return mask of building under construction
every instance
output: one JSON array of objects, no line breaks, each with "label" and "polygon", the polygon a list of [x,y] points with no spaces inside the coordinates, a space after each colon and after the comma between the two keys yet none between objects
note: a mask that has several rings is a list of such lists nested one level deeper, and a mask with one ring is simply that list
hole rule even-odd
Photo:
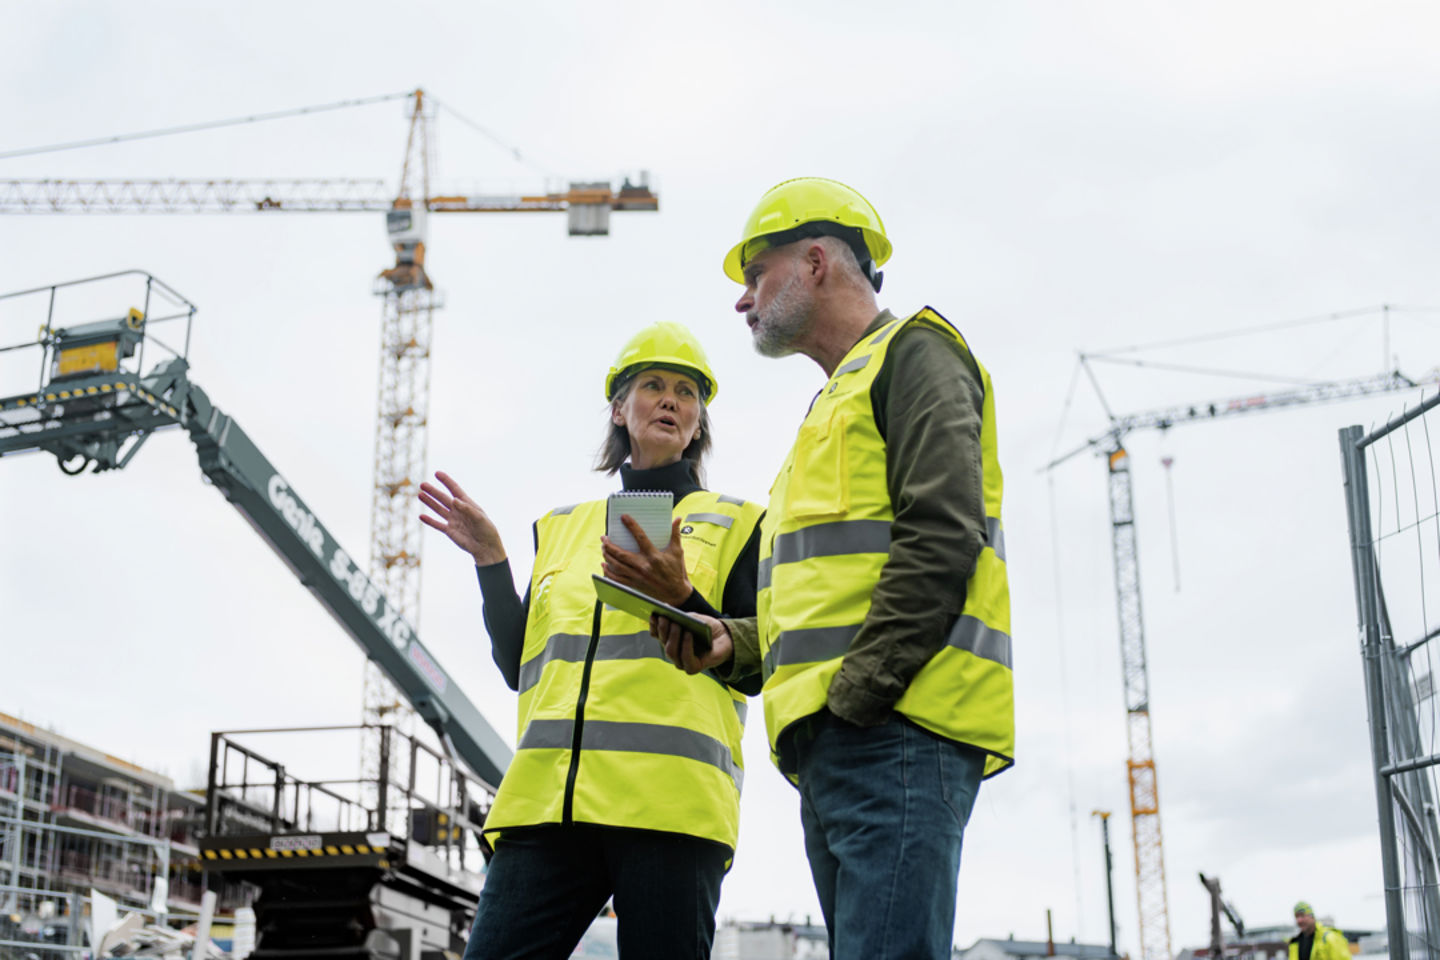
[{"label": "building under construction", "polygon": [[[58,957],[71,953],[88,931],[90,892],[96,891],[116,901],[121,910],[140,913],[156,923],[197,916],[204,888],[198,843],[206,799],[198,792],[178,788],[168,777],[0,712],[0,956],[14,948],[49,945]],[[249,904],[256,891],[251,884],[214,873],[205,880],[216,893],[219,909],[230,911]]]},{"label": "building under construction", "polygon": [[[203,789],[179,790],[169,778],[0,712],[0,957],[59,960],[95,953],[120,916],[134,914],[131,924],[159,932],[252,908],[266,958],[355,956],[415,960],[437,960],[461,952],[482,881],[478,828],[485,812],[473,802],[479,787],[443,755],[393,728],[334,727],[212,733],[209,772]],[[391,776],[376,782],[358,778],[300,779],[269,755],[277,736],[289,744],[317,737],[358,739],[362,735],[378,736]]]}]

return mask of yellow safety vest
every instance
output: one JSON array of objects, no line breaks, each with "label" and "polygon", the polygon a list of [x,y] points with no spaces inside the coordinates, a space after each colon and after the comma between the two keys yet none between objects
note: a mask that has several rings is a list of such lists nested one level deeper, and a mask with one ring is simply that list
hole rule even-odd
[{"label": "yellow safety vest", "polygon": [[[668,831],[713,840],[734,848],[738,832],[738,804],[743,775],[741,746],[747,699],[708,673],[690,676],[672,666],[645,621],[598,602],[590,576],[601,571],[606,502],[594,501],[551,511],[536,524],[537,547],[520,671],[517,749],[486,820],[486,832],[536,824],[585,823]],[[683,520],[682,539],[689,578],[696,589],[719,610],[728,576],[761,518],[761,505],[702,490],[677,502],[673,516]]]},{"label": "yellow safety vest", "polygon": [[[1341,931],[1317,922],[1309,960],[1348,960],[1352,956],[1347,939]],[[1289,960],[1299,960],[1299,935],[1289,940],[1288,951]]]},{"label": "yellow safety vest", "polygon": [[[773,486],[761,533],[758,610],[765,682],[763,696],[772,755],[779,763],[778,742],[788,726],[826,707],[829,686],[869,610],[871,597],[888,557],[893,510],[886,478],[887,446],[876,424],[870,393],[898,330],[905,324],[921,324],[948,334],[969,351],[960,333],[929,307],[908,318],[888,323],[852,347],[819,393]],[[987,752],[984,776],[993,776],[1012,764],[1014,736],[1009,599],[1001,520],[1002,477],[998,463],[993,395],[988,373],[980,366],[984,394],[981,434],[984,494],[988,540],[966,585],[965,605],[945,645],[919,672],[894,708],[924,729]]]}]

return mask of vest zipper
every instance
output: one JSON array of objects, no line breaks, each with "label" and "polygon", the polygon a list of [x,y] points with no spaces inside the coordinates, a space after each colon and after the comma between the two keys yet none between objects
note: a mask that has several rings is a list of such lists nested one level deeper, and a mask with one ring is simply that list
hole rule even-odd
[{"label": "vest zipper", "polygon": [[598,648],[603,604],[597,599],[594,608],[592,631],[582,674],[582,683],[577,701],[573,731],[570,763],[566,781],[563,805],[562,822],[569,826],[573,821],[573,796],[580,758],[584,719],[584,711],[587,700],[594,659]]}]

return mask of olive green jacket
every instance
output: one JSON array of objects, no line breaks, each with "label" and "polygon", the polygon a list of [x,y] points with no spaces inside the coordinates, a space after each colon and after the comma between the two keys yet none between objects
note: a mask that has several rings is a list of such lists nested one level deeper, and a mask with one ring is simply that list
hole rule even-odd
[{"label": "olive green jacket", "polygon": [[[920,325],[907,325],[897,334],[886,365],[870,391],[876,420],[887,447],[886,480],[894,510],[890,554],[873,593],[870,610],[828,691],[828,709],[856,725],[876,725],[885,721],[913,678],[942,647],[965,602],[965,587],[986,540],[980,437],[983,399],[982,379],[973,358],[951,337]],[[725,620],[735,647],[734,661],[720,675],[733,680],[761,671],[761,659],[756,619]],[[884,310],[866,329],[865,336],[896,318]]]}]

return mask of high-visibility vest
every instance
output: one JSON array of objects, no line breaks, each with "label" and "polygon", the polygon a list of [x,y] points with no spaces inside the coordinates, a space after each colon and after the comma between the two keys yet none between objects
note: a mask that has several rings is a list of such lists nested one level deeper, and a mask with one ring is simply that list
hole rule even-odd
[{"label": "high-visibility vest", "polygon": [[[1341,931],[1317,922],[1311,947],[1310,960],[1348,960],[1352,956],[1347,939]],[[1288,951],[1289,960],[1299,960],[1299,935],[1289,940]]]},{"label": "high-visibility vest", "polygon": [[[706,672],[691,676],[673,667],[645,621],[597,601],[591,576],[601,571],[606,502],[596,501],[552,510],[536,524],[537,547],[520,671],[517,749],[486,820],[485,831],[540,824],[585,823],[676,832],[735,846],[743,768],[741,749],[747,698]],[[761,505],[701,490],[677,502],[673,516],[682,520],[682,542],[691,584],[719,610],[730,573],[760,520]]]},{"label": "high-visibility vest", "polygon": [[[964,339],[937,312],[927,307],[909,318],[891,321],[853,346],[820,391],[773,486],[760,541],[758,611],[765,683],[763,695],[770,746],[778,765],[780,736],[789,726],[825,707],[831,682],[869,610],[871,597],[888,557],[893,509],[887,484],[885,440],[877,429],[870,391],[902,324],[921,324],[951,336],[968,352]],[[984,396],[980,437],[988,540],[967,583],[964,607],[944,646],[917,674],[894,709],[926,730],[986,752],[986,778],[1012,765],[1014,736],[1009,599],[1001,519],[1002,478],[998,462],[993,394],[988,373],[980,366]]]}]

